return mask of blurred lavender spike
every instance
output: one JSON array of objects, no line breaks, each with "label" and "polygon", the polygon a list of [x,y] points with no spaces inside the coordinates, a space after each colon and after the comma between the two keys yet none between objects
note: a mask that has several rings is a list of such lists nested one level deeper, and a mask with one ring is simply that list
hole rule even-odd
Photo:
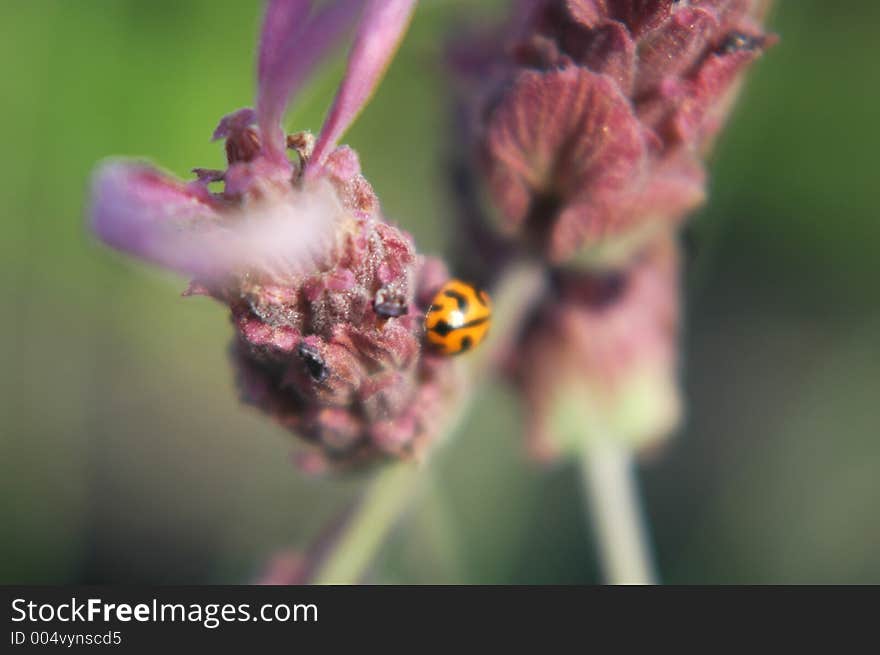
[{"label": "blurred lavender spike", "polygon": [[658,233],[675,229],[705,200],[707,151],[728,115],[743,72],[777,40],[761,26],[761,6],[749,0],[519,0],[508,25],[491,35],[479,31],[455,44],[452,61],[462,91],[463,132],[470,136],[473,167],[482,173],[495,208],[496,228],[511,242],[541,253],[548,263],[611,269],[630,264]]}]

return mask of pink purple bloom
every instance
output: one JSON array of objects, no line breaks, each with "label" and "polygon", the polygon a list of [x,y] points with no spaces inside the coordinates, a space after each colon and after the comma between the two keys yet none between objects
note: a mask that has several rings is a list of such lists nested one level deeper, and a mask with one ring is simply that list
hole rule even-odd
[{"label": "pink purple bloom", "polygon": [[[213,139],[224,139],[228,165],[225,170],[195,169],[196,180],[184,183],[146,164],[116,161],[104,164],[95,175],[92,196],[92,227],[103,241],[121,250],[193,278],[187,293],[207,295],[229,305],[236,334],[232,350],[243,399],[318,447],[311,461],[351,464],[389,456],[415,456],[424,450],[441,423],[438,418],[454,383],[449,363],[421,350],[421,318],[433,292],[447,275],[442,262],[418,255],[410,235],[384,220],[376,194],[361,173],[357,153],[337,143],[372,94],[402,37],[415,4],[413,0],[337,0],[314,10],[306,0],[272,0],[266,8],[257,65],[258,90],[255,109],[241,109],[221,119]],[[320,60],[338,42],[359,12],[360,20],[345,76],[320,133],[284,134],[281,123],[287,103]],[[208,184],[222,182],[222,192],[212,192]]]},{"label": "pink purple bloom", "polygon": [[[453,57],[471,107],[469,129],[481,170],[497,209],[499,230],[543,254],[553,264],[578,258],[599,266],[624,262],[659,232],[676,225],[705,198],[705,174],[702,160],[706,147],[722,125],[740,74],[774,40],[763,33],[757,18],[764,3],[747,0],[567,0],[520,0],[506,29],[492,39],[484,37],[458,44]],[[494,42],[494,51],[485,51]]]}]

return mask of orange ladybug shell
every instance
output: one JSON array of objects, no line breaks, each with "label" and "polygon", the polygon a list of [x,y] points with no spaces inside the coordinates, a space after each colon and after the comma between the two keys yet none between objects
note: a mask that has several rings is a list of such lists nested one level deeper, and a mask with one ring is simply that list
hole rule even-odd
[{"label": "orange ladybug shell", "polygon": [[491,303],[487,293],[461,280],[453,279],[446,283],[435,296],[425,318],[426,340],[431,347],[446,355],[454,355],[466,352],[476,347],[485,337],[489,330],[491,319]]}]

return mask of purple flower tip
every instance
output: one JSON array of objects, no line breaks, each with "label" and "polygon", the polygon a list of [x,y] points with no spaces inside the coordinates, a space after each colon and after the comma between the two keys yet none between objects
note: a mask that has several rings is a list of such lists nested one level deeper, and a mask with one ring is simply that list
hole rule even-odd
[{"label": "purple flower tip", "polygon": [[223,117],[219,123],[212,136],[212,141],[228,138],[234,134],[242,132],[246,128],[255,124],[257,120],[256,113],[252,108],[243,108]]},{"label": "purple flower tip", "polygon": [[494,55],[484,54],[493,42],[484,36],[457,46],[453,63],[470,99],[477,98],[467,130],[479,152],[482,171],[499,212],[498,226],[556,264],[582,257],[593,265],[606,265],[605,252],[636,254],[659,229],[676,225],[703,200],[705,176],[700,156],[723,123],[730,106],[730,95],[740,74],[776,39],[762,33],[754,3],[747,0],[636,1],[630,0],[531,0],[520,3],[506,35],[495,38]]}]

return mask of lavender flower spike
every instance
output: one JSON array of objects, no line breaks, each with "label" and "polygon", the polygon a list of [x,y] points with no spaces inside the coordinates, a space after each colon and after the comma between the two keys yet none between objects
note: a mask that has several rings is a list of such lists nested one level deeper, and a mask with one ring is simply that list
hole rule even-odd
[{"label": "lavender flower spike", "polygon": [[551,283],[512,347],[506,371],[525,405],[531,450],[543,459],[565,454],[580,456],[602,441],[635,450],[669,434],[679,422],[682,409],[677,377],[680,291],[677,229],[706,197],[706,155],[730,111],[742,75],[776,40],[761,25],[767,1],[751,0],[517,0],[507,23],[490,34],[475,34],[457,42],[450,56],[461,98],[459,131],[470,144],[469,160],[458,164],[483,181],[489,204],[475,191],[463,197],[469,206],[460,231],[485,244],[498,260],[527,253],[545,262]]},{"label": "lavender flower spike", "polygon": [[[442,417],[458,386],[448,360],[421,350],[421,318],[435,290],[447,278],[444,263],[418,255],[410,236],[384,220],[372,187],[361,174],[357,154],[347,146],[335,147],[339,137],[367,101],[400,41],[414,2],[367,2],[346,76],[313,156],[305,133],[283,136],[280,119],[291,95],[346,28],[355,3],[351,0],[334,1],[313,14],[307,1],[273,0],[267,7],[257,65],[258,94],[256,111],[244,108],[221,119],[213,138],[225,140],[227,168],[219,171],[195,169],[197,180],[185,183],[141,163],[112,162],[101,167],[94,178],[92,201],[92,226],[99,237],[113,247],[194,278],[187,293],[211,296],[229,307],[236,332],[232,351],[242,398],[317,447],[304,461],[311,470],[422,454],[442,425]],[[211,182],[223,182],[221,193],[208,189]],[[285,153],[289,148],[297,152],[291,161]]]}]

